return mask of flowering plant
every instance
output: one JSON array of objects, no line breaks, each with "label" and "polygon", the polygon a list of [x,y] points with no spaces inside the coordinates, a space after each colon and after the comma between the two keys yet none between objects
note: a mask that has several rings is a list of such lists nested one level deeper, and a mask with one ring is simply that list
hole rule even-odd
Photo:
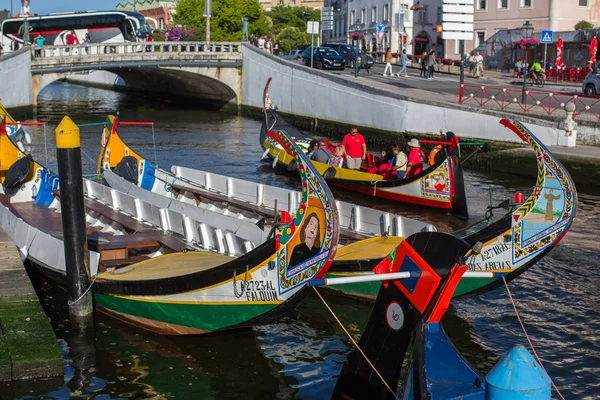
[{"label": "flowering plant", "polygon": [[359,31],[355,32],[354,32],[350,34],[350,38],[363,38],[366,36],[361,32],[357,32]]},{"label": "flowering plant", "polygon": [[176,28],[171,28],[166,31],[161,32],[161,36],[166,40],[171,41],[182,41],[197,40],[197,35],[195,31],[190,29],[186,29],[182,27],[174,27]]},{"label": "flowering plant", "polygon": [[528,46],[533,45],[539,45],[540,43],[541,42],[537,39],[524,39],[522,40],[513,42],[513,45],[519,45],[522,50],[525,50]]}]

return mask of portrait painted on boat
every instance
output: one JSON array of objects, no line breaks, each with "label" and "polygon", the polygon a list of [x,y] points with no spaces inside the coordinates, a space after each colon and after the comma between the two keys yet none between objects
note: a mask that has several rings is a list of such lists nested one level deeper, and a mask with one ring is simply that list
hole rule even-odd
[{"label": "portrait painted on boat", "polygon": [[565,205],[565,197],[560,184],[554,176],[547,175],[545,180],[544,187],[539,189],[539,196],[536,203],[529,213],[523,218],[523,235],[522,239],[526,240],[541,231],[557,223],[564,211]]},{"label": "portrait painted on boat", "polygon": [[294,248],[291,254],[289,265],[294,266],[301,263],[306,260],[317,255],[319,253],[321,245],[321,224],[320,219],[316,212],[311,212],[305,220],[300,230],[299,241]]},{"label": "portrait painted on boat", "polygon": [[426,190],[441,191],[447,191],[446,186],[446,180],[443,172],[436,172],[429,174],[426,178]]}]

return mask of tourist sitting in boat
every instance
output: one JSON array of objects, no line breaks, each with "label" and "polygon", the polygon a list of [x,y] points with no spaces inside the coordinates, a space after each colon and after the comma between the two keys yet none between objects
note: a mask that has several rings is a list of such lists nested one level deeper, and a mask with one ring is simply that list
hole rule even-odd
[{"label": "tourist sitting in boat", "polygon": [[407,169],[408,159],[405,153],[401,151],[400,146],[396,145],[393,148],[393,153],[394,155],[392,159],[392,169],[395,173],[398,179],[403,179],[406,173]]},{"label": "tourist sitting in boat", "polygon": [[392,160],[394,156],[392,148],[388,148],[386,149],[381,151],[381,158],[379,161],[379,165],[388,164],[392,164]]},{"label": "tourist sitting in boat", "polygon": [[329,160],[329,164],[334,167],[339,167],[340,169],[343,165],[344,155],[344,147],[340,145],[341,146],[337,146],[333,155]]},{"label": "tourist sitting in boat", "polygon": [[312,159],[313,156],[315,151],[319,148],[319,142],[316,140],[312,140],[309,144],[308,150],[306,154],[309,158],[310,159]]},{"label": "tourist sitting in boat", "polygon": [[330,160],[333,155],[331,151],[328,148],[325,142],[321,140],[321,142],[313,152],[311,157],[314,161],[326,164],[328,164]]},{"label": "tourist sitting in boat", "polygon": [[411,147],[408,157],[408,162],[406,170],[404,177],[406,178],[414,176],[422,172],[425,158],[425,154],[423,152],[420,148],[420,143],[417,139],[413,138],[408,142],[408,146]]}]

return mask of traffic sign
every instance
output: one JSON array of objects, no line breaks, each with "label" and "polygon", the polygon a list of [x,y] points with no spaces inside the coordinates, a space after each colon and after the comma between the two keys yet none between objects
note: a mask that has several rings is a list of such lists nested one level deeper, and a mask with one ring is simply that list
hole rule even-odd
[{"label": "traffic sign", "polygon": [[385,28],[386,27],[382,24],[378,24],[376,27],[377,33],[383,33]]},{"label": "traffic sign", "polygon": [[319,34],[319,22],[317,21],[308,21],[307,24],[307,33],[310,34]]},{"label": "traffic sign", "polygon": [[541,43],[544,44],[552,44],[553,42],[553,31],[551,30],[542,30],[541,33]]},{"label": "traffic sign", "polygon": [[447,40],[473,40],[473,33],[471,32],[448,32],[444,31],[443,33],[442,31],[442,39]]}]

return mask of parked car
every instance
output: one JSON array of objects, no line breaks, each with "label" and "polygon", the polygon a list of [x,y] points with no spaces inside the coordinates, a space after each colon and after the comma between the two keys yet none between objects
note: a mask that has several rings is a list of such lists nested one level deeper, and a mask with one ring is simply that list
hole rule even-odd
[{"label": "parked car", "polygon": [[596,95],[600,95],[600,64],[598,64],[587,76],[583,82],[582,87],[582,91],[587,95],[595,96]]},{"label": "parked car", "polygon": [[295,50],[290,50],[283,53],[282,58],[284,59],[293,60],[297,60],[302,59],[303,50],[297,49],[293,49]]},{"label": "parked car", "polygon": [[309,67],[311,64],[311,51],[313,55],[313,68],[330,69],[345,70],[345,61],[343,57],[338,54],[335,50],[325,47],[309,47],[302,53],[303,63]]},{"label": "parked car", "polygon": [[[357,57],[362,57],[363,53],[361,49],[357,46],[346,44],[328,43],[321,46],[331,48],[337,51],[345,60],[345,66],[354,68],[354,63]],[[374,64],[374,60],[372,56],[366,54],[366,65],[368,69]]]}]

